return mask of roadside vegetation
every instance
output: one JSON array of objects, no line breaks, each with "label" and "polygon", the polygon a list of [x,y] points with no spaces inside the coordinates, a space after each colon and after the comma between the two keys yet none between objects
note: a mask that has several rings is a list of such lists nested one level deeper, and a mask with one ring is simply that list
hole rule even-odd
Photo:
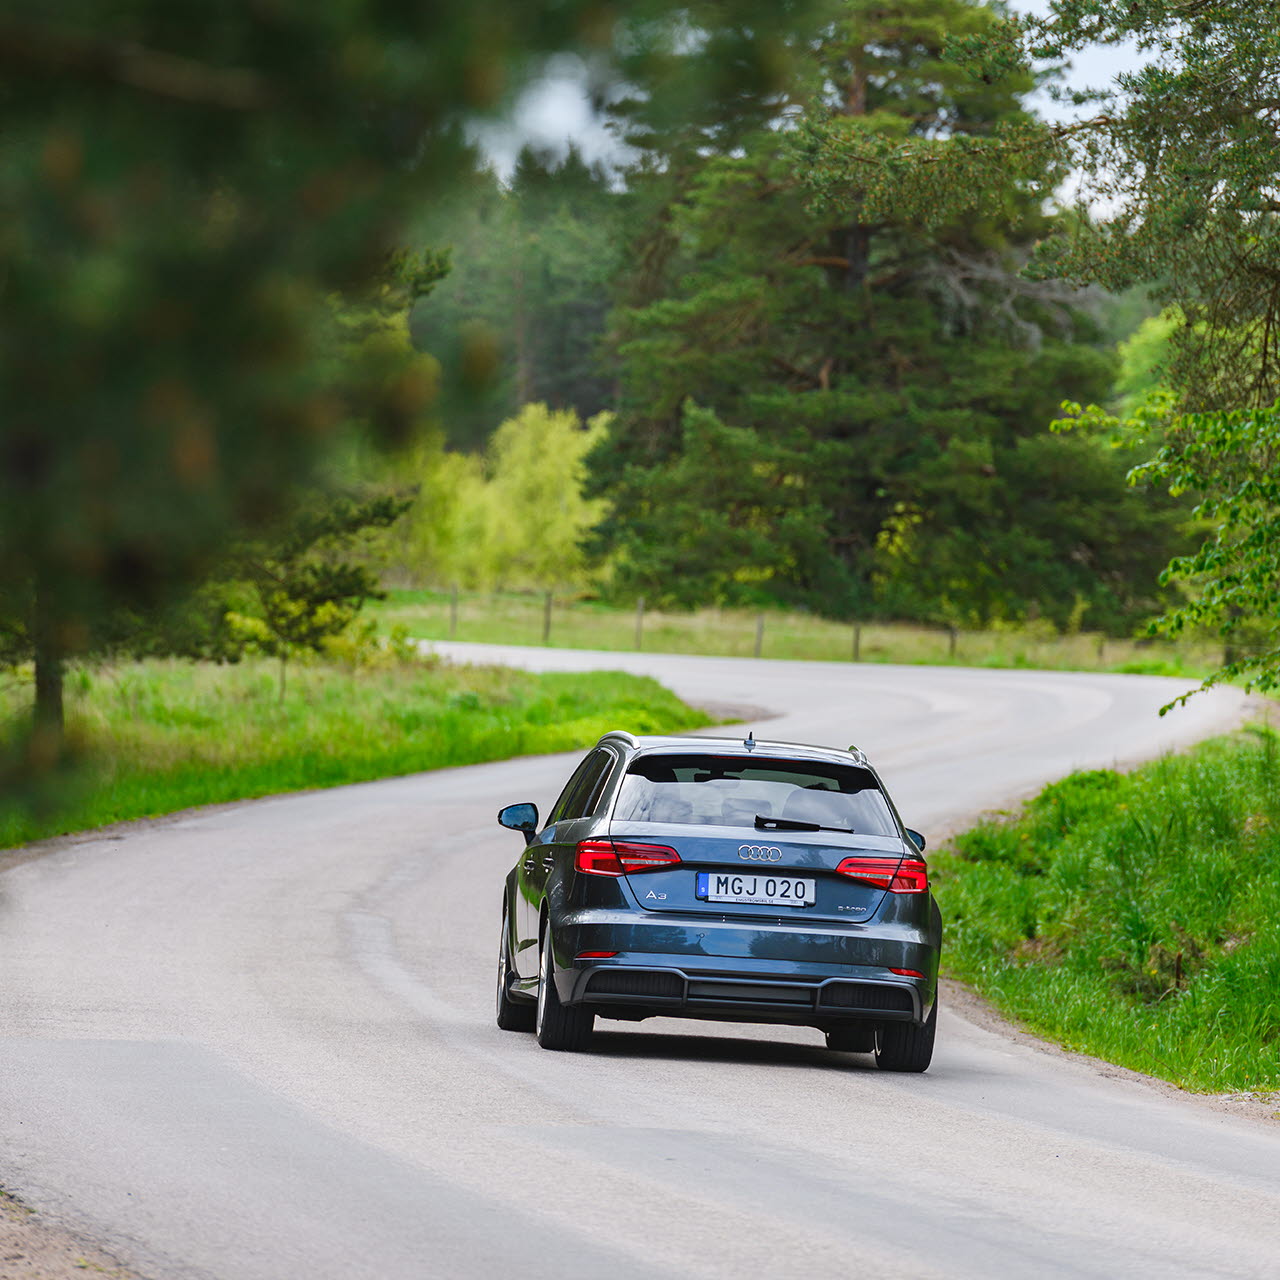
[{"label": "roadside vegetation", "polygon": [[[282,698],[276,662],[260,658],[229,665],[155,659],[78,669],[68,679],[68,733],[82,764],[57,778],[57,806],[44,813],[39,802],[0,807],[0,849],[50,836],[202,805],[301,789],[317,788],[523,755],[583,749],[608,729],[624,726],[640,732],[680,731],[712,723],[652,680],[614,672],[534,674],[496,667],[452,665],[402,652],[375,665],[314,660],[295,664]],[[10,678],[2,692],[11,712],[26,696],[25,682]]]},{"label": "roadside vegetation", "polygon": [[798,611],[715,608],[670,611],[621,607],[602,601],[552,597],[549,616],[545,595],[513,592],[492,593],[394,589],[367,610],[383,627],[399,627],[417,639],[527,645],[548,643],[554,647],[622,651],[639,648],[653,652],[750,657],[757,653],[766,658],[967,666],[1102,671],[1204,679],[1222,658],[1222,645],[1184,637],[1179,643],[1143,638],[1118,638],[1080,630],[1059,631],[1049,620],[994,625],[983,629],[955,629],[898,623],[845,623]]},{"label": "roadside vegetation", "polygon": [[1257,729],[1160,760],[1132,773],[1080,772],[1046,788],[1018,814],[990,820],[959,837],[931,860],[947,925],[946,967],[1027,1028],[1079,1050],[1201,1092],[1280,1089],[1280,777],[1280,744],[1271,730]]}]

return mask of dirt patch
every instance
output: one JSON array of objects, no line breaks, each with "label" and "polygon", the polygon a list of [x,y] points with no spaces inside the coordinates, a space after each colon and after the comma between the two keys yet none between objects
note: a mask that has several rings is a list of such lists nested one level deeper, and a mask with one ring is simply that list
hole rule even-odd
[{"label": "dirt patch", "polygon": [[964,984],[952,979],[942,979],[940,983],[942,999],[947,1008],[972,1024],[1008,1040],[1061,1059],[1067,1059],[1086,1066],[1102,1077],[1138,1084],[1185,1105],[1189,1104],[1275,1126],[1280,1124],[1280,1092],[1202,1094],[1189,1092],[1162,1080],[1085,1054],[1067,1049],[1024,1030],[1008,1020],[983,998]]},{"label": "dirt patch", "polygon": [[106,1277],[110,1280],[138,1280],[137,1276],[98,1248],[44,1221],[40,1214],[30,1209],[13,1196],[0,1189],[0,1280],[81,1280],[91,1276]]}]

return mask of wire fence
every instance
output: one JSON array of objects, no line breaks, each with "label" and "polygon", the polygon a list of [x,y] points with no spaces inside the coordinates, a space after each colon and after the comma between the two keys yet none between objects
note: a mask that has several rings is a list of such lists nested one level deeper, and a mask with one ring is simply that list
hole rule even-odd
[{"label": "wire fence", "polygon": [[1222,663],[1225,654],[1220,641],[1192,639],[1174,642],[1158,638],[1117,638],[1097,632],[1057,633],[1048,622],[982,630],[877,622],[841,623],[803,613],[710,608],[685,613],[650,609],[642,598],[631,610],[552,593],[534,594],[394,590],[377,611],[385,626],[402,626],[418,638],[617,651],[641,651],[804,660],[1124,671],[1147,674],[1204,675]]}]

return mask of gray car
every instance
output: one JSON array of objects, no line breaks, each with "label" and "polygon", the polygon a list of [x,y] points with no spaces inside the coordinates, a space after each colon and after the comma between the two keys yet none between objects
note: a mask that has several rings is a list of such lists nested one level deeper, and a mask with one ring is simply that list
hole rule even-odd
[{"label": "gray car", "polygon": [[882,1070],[920,1072],[930,1063],[935,1037],[941,916],[929,887],[923,836],[904,827],[876,772],[861,752],[778,742],[697,737],[642,737],[612,731],[581,761],[544,823],[533,803],[510,804],[499,813],[500,824],[524,833],[526,847],[505,881],[498,966],[497,1021],[504,1030],[534,1031],[545,1049],[588,1049],[596,1017],[634,1021],[656,1016],[809,1026],[823,1030],[831,1050],[873,1053]]}]

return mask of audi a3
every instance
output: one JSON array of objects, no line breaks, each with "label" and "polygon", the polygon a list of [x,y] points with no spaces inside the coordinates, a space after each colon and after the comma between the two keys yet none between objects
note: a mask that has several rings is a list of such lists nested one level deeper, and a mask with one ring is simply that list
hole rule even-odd
[{"label": "audi a3", "polygon": [[525,849],[505,880],[497,977],[497,1024],[505,1030],[533,1032],[544,1049],[587,1050],[598,1018],[634,1021],[657,1016],[808,1026],[822,1031],[832,1051],[873,1053],[880,1069],[917,1073],[929,1067],[935,1038],[941,916],[930,890],[922,835],[904,826],[879,777],[862,752],[766,741],[690,737],[640,737],[617,731],[605,735],[580,763],[543,822],[534,803],[509,804],[498,815],[499,824],[524,834]]}]

